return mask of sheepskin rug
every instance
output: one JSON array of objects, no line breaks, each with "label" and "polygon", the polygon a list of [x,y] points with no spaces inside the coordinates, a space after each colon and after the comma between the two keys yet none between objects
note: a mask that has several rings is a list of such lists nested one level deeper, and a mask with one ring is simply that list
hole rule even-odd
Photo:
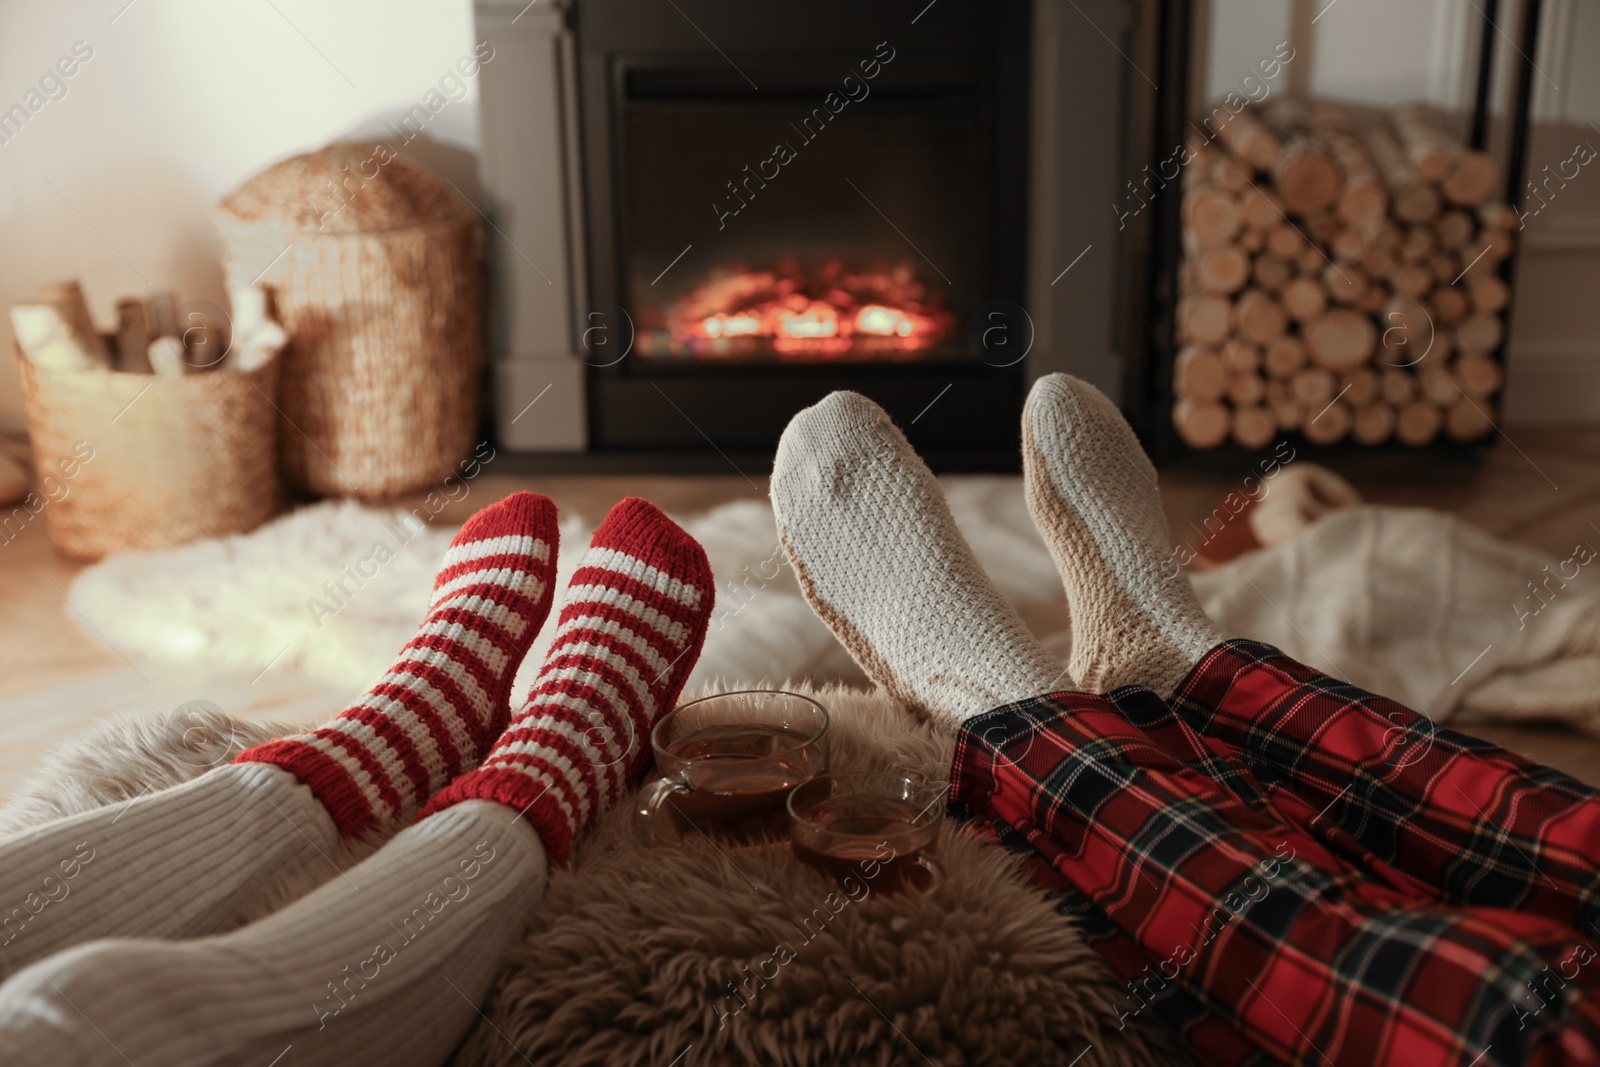
[{"label": "sheepskin rug", "polygon": [[[1581,542],[1563,559],[1499,541],[1451,516],[1423,509],[1361,506],[1335,511],[1288,540],[1191,579],[1204,607],[1224,632],[1268,642],[1310,665],[1424,711],[1439,722],[1561,720],[1600,737],[1600,581],[1592,572],[1600,537]],[[266,664],[356,693],[384,670],[425,611],[435,570],[454,530],[424,526],[404,512],[330,501],[299,509],[247,535],[202,541],[166,551],[119,554],[82,571],[69,591],[75,619],[92,621],[85,632],[144,662],[256,676]],[[677,518],[705,546],[717,580],[717,614],[689,686],[788,677],[861,683],[865,678],[806,603],[779,547],[769,504],[745,500]],[[1066,660],[1071,641],[1060,578],[1027,513],[1019,479],[982,476],[943,479],[952,513],[983,567],[1052,653]],[[580,516],[563,519],[558,583],[564,587],[592,527]],[[547,628],[519,673],[516,694],[530,686],[554,628]]]},{"label": "sheepskin rug", "polygon": [[[297,509],[248,534],[209,539],[165,551],[119,553],[81,571],[69,591],[75,619],[93,621],[85,631],[144,663],[255,675],[266,665],[357,692],[386,670],[427,609],[435,572],[456,529],[423,525],[405,511],[329,501]],[[688,683],[691,689],[718,680],[752,683],[762,678],[804,677],[817,681],[865,682],[865,677],[806,604],[778,541],[771,506],[763,501],[742,500],[675,518],[704,546],[716,577],[717,603],[707,642]],[[1064,600],[1060,579],[1033,526],[1015,479],[967,478],[947,482],[952,509],[1006,598],[1023,608]],[[567,513],[562,517],[556,588],[565,588],[593,529],[593,518]],[[546,627],[525,660],[513,692],[530,687],[555,627]]]},{"label": "sheepskin rug", "polygon": [[[529,1063],[570,1065],[763,1064],[803,1067],[840,1064],[1071,1064],[1092,1047],[1090,1062],[1114,1067],[1188,1063],[1175,1036],[1145,1012],[1121,1027],[1117,982],[1068,921],[1022,877],[1013,856],[969,830],[947,825],[938,850],[948,880],[923,895],[845,894],[779,846],[726,849],[712,845],[647,845],[627,807],[611,813],[582,847],[572,868],[554,873],[547,899],[526,936],[510,949],[481,1021],[451,1060],[462,1067],[512,1067]],[[190,705],[160,719],[118,718],[51,757],[31,783],[0,813],[0,834],[190,779],[292,726],[235,721],[214,707]],[[919,722],[881,694],[837,686],[809,690],[832,714],[831,766],[838,770],[896,770],[945,781],[957,727],[950,721]],[[244,913],[257,918],[311,889],[309,883],[264,885]],[[362,858],[354,849],[338,859],[341,867]]]}]

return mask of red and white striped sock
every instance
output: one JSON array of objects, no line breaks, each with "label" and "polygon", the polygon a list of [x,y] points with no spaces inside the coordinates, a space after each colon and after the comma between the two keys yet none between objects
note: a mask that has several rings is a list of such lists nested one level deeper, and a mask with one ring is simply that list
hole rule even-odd
[{"label": "red and white striped sock", "polygon": [[655,507],[634,497],[616,504],[597,531],[570,584],[551,648],[526,704],[477,770],[469,772],[433,798],[424,815],[468,799],[493,800],[519,811],[535,828],[554,862],[567,862],[577,835],[615,802],[650,762],[650,729],[675,703],[701,651],[714,601],[714,579],[702,546]]},{"label": "red and white striped sock", "polygon": [[408,821],[448,782],[476,764],[508,723],[510,690],[516,670],[550,611],[558,545],[557,509],[548,498],[521,491],[475,514],[454,538],[437,578],[431,606],[418,634],[405,647],[392,667],[366,695],[324,727],[257,746],[238,755],[236,762],[269,762],[290,771],[315,794],[344,834],[355,835]]}]

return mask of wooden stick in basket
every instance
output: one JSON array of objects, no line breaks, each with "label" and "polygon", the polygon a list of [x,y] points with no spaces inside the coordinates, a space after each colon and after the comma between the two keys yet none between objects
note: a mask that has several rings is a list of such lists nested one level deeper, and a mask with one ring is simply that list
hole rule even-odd
[{"label": "wooden stick in basket", "polygon": [[92,321],[81,287],[76,280],[46,284],[41,287],[42,302],[54,308],[78,345],[86,351],[104,368],[110,368],[113,364],[109,348]]},{"label": "wooden stick in basket", "polygon": [[18,345],[33,364],[43,369],[59,371],[79,371],[105,369],[106,364],[99,359],[94,351],[85,346],[54,305],[15,305],[9,311]]},{"label": "wooden stick in basket", "polygon": [[182,343],[176,336],[160,336],[150,343],[147,348],[147,358],[155,374],[161,377],[182,377],[186,372],[187,364]]},{"label": "wooden stick in basket", "polygon": [[190,373],[216,370],[226,357],[228,348],[228,336],[223,324],[197,312],[192,312],[187,316],[191,321],[183,326],[181,337]]},{"label": "wooden stick in basket", "polygon": [[118,301],[116,307],[119,321],[117,337],[117,370],[135,373],[152,373],[152,368],[147,354],[150,338],[144,302],[138,299],[124,299]]},{"label": "wooden stick in basket", "polygon": [[247,372],[258,368],[271,360],[282,348],[286,342],[286,334],[282,327],[267,316],[267,293],[262,289],[254,285],[237,287],[232,291],[233,313],[233,340],[225,364],[227,369],[239,372]]}]

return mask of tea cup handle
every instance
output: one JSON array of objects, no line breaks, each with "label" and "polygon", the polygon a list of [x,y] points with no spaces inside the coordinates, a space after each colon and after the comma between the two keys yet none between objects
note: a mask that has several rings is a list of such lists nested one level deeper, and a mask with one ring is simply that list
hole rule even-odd
[{"label": "tea cup handle", "polygon": [[925,872],[926,877],[923,883],[915,888],[920,892],[932,892],[946,881],[946,872],[944,866],[936,859],[924,853],[919,853],[915,860],[916,865]]},{"label": "tea cup handle", "polygon": [[692,792],[687,784],[678,779],[662,777],[644,787],[638,795],[636,803],[636,817],[647,840],[656,844],[674,843],[680,840],[681,835],[670,810],[666,806],[672,797]]}]

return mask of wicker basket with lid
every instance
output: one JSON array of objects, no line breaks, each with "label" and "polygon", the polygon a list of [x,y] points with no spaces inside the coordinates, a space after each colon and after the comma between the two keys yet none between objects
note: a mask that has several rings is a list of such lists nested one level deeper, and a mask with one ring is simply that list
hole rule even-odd
[{"label": "wicker basket with lid", "polygon": [[385,497],[440,482],[471,449],[475,432],[480,365],[478,230],[474,209],[442,181],[381,145],[340,144],[280,162],[251,178],[220,202],[216,216],[228,250],[229,287],[257,283],[268,288],[290,341],[281,358],[280,404],[287,422],[280,436],[285,478],[293,486],[319,495]]}]

